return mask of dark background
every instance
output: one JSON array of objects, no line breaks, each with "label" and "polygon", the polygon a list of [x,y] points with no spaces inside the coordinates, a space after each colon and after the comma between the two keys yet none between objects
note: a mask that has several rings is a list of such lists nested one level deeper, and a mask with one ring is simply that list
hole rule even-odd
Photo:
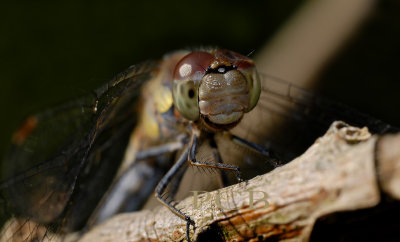
[{"label": "dark background", "polygon": [[[32,1],[4,2],[0,4],[0,118],[0,155],[4,154],[12,133],[26,116],[88,92],[108,80],[127,67],[143,60],[160,58],[166,52],[187,47],[210,46],[218,46],[246,54],[262,47],[304,1],[210,1],[113,1],[112,5],[103,1],[75,1],[60,2]],[[374,11],[361,28],[322,73],[320,77],[320,90],[325,95],[354,107],[392,124],[400,126],[400,116],[397,110],[400,103],[398,96],[400,89],[399,83],[400,27],[400,4],[396,1],[385,0],[379,2]],[[341,88],[352,83],[359,88],[354,92],[355,88]]]}]

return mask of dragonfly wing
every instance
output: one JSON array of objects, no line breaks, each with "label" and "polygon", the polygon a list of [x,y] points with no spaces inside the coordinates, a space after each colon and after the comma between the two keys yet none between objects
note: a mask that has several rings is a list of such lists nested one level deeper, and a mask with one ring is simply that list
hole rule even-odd
[{"label": "dragonfly wing", "polygon": [[352,125],[361,127],[367,126],[371,132],[376,133],[394,132],[399,130],[399,129],[345,105],[322,97],[294,85],[290,83],[272,76],[262,74],[262,90],[259,102],[254,110],[248,114],[234,131],[238,135],[270,148],[278,158],[288,161],[302,153],[319,137],[324,134],[332,122],[336,120],[342,120]]},{"label": "dragonfly wing", "polygon": [[[138,100],[141,85],[151,78],[158,66],[158,62],[150,62],[132,66],[109,82],[97,89],[90,95],[78,99],[57,108],[49,110],[29,118],[27,123],[14,136],[12,146],[3,164],[3,175],[6,179],[0,184],[1,199],[4,205],[0,209],[0,215],[3,223],[10,215],[26,217],[45,224],[51,223],[58,225],[62,223],[66,230],[71,230],[82,226],[91,210],[109,184],[116,171],[121,160],[131,131],[135,124],[135,104]],[[65,220],[66,216],[74,219]],[[84,203],[78,201],[85,199]]]}]

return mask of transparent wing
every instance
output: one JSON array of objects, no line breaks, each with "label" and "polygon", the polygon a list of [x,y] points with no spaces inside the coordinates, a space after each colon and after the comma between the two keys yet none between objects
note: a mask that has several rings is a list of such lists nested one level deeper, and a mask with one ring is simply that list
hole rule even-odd
[{"label": "transparent wing", "polygon": [[234,131],[238,135],[270,148],[274,152],[277,157],[287,161],[295,157],[303,152],[319,137],[324,134],[332,122],[336,120],[342,120],[352,125],[361,127],[367,126],[372,133],[382,133],[400,131],[397,127],[391,126],[366,114],[360,112],[345,105],[322,97],[294,85],[288,82],[266,74],[262,74],[262,89],[261,96],[256,108],[246,116],[240,124]]},{"label": "transparent wing", "polygon": [[156,71],[158,66],[158,62],[148,62],[136,66],[132,66],[109,82],[97,89],[91,94],[73,101],[57,108],[49,110],[29,118],[26,124],[14,135],[12,147],[2,166],[4,180],[0,185],[1,200],[0,215],[3,224],[10,216],[26,217],[42,224],[51,224],[57,228],[61,224],[64,230],[72,230],[82,226],[97,202],[111,181],[121,160],[130,135],[136,121],[136,103],[140,94],[140,87],[145,81],[149,80]]}]

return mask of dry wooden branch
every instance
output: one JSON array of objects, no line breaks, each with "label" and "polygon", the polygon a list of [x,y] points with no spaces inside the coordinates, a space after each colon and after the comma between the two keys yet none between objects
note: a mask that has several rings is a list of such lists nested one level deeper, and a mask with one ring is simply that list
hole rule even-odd
[{"label": "dry wooden branch", "polygon": [[[196,224],[196,231],[190,230],[192,240],[222,236],[224,240],[233,241],[274,239],[279,240],[286,239],[303,241],[308,240],[316,220],[322,216],[339,211],[345,211],[373,207],[381,201],[379,183],[385,192],[396,199],[400,199],[400,135],[379,137],[370,135],[366,127],[361,129],[349,126],[341,122],[335,122],[324,136],[320,138],[301,156],[284,166],[277,168],[271,172],[242,183],[198,196],[198,201],[205,200],[208,195],[212,198],[202,202],[200,209],[195,207],[193,197],[188,198],[179,203],[178,207],[193,218]],[[83,237],[81,241],[176,241],[185,240],[186,223],[164,207],[157,207],[156,209],[118,215],[91,230]],[[268,203],[261,199],[266,193]],[[250,203],[250,194],[254,195],[254,200]]]}]

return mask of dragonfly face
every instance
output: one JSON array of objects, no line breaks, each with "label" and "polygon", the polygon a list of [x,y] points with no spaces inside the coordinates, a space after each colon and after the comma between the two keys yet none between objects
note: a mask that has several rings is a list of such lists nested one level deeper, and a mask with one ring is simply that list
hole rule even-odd
[{"label": "dragonfly face", "polygon": [[242,118],[244,113],[248,112],[254,108],[258,101],[261,92],[260,81],[254,64],[252,60],[246,57],[228,50],[215,50],[210,53],[200,51],[191,53],[185,56],[176,66],[174,73],[173,90],[173,94],[175,106],[182,116],[189,120],[199,122],[203,127],[212,131],[223,130],[227,130],[237,125]]}]

